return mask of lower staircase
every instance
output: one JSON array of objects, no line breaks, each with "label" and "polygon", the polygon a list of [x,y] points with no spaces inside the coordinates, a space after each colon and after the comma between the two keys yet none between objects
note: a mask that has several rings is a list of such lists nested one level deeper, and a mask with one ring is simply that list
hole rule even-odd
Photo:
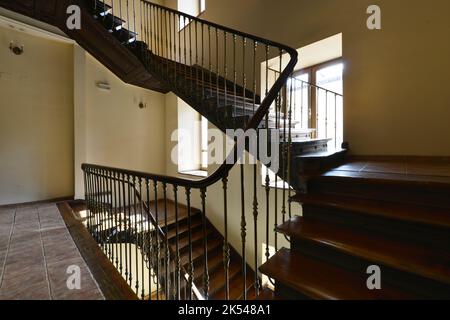
[{"label": "lower staircase", "polygon": [[[223,250],[224,239],[221,233],[206,219],[205,228],[203,228],[203,215],[200,209],[191,208],[191,229],[189,227],[187,206],[178,204],[178,220],[175,219],[175,208],[176,204],[169,200],[166,205],[162,199],[158,201],[150,203],[150,210],[154,215],[157,206],[159,212],[167,211],[167,226],[165,222],[165,216],[163,215],[158,219],[160,227],[165,231],[171,248],[173,252],[179,252],[182,269],[188,270],[190,262],[189,253],[191,251],[194,270],[194,285],[206,299],[206,291],[208,294],[208,298],[214,300],[223,300],[227,298]],[[241,271],[242,263],[242,259],[234,248],[230,248],[230,259],[228,272],[229,290],[228,297],[232,300],[238,300],[242,299],[243,287],[243,276]],[[247,267],[246,282],[247,280],[246,289],[251,298],[254,286],[254,273],[250,267]],[[169,275],[170,279],[174,279],[175,268],[172,267]],[[160,300],[164,294],[164,288],[160,288]],[[153,300],[157,300],[157,293],[153,292]],[[206,276],[208,279],[208,289],[206,289],[205,282]],[[162,275],[160,283],[165,283],[164,275]],[[186,289],[185,285],[181,290],[182,292]],[[205,257],[205,245],[207,248]],[[188,240],[191,235],[191,241]]]},{"label": "lower staircase", "polygon": [[[276,228],[278,232],[290,238],[291,248],[281,250],[260,268],[261,272],[274,279],[276,284],[275,297],[285,299],[450,299],[450,175],[449,164],[410,163],[391,161],[348,162],[334,169],[309,177],[306,193],[298,193],[292,200],[301,203],[304,215],[295,217]],[[372,264],[381,268],[381,290],[368,290],[367,280],[371,274],[366,271]]]}]

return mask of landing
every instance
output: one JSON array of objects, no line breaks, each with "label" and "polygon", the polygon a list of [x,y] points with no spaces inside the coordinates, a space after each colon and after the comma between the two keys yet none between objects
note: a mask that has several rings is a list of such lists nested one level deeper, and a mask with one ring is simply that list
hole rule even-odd
[{"label": "landing", "polygon": [[[80,254],[60,214],[55,203],[46,204],[0,207],[0,300],[61,300],[65,299],[74,300],[80,299],[85,300],[104,299],[103,295]],[[67,280],[70,275],[66,272],[69,266],[79,266],[81,273],[81,288],[77,290],[70,290],[67,285]]]},{"label": "landing", "polygon": [[369,179],[392,180],[410,182],[450,184],[450,160],[439,159],[423,160],[383,159],[377,160],[358,160],[350,161],[325,173],[324,176],[331,177],[365,178]]}]

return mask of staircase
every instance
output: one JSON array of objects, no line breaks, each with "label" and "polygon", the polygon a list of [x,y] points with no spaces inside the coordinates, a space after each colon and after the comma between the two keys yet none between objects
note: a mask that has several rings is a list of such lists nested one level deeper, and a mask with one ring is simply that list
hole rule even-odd
[{"label": "staircase", "polygon": [[[259,269],[276,281],[276,294],[277,298],[294,299],[312,298],[317,299],[450,299],[450,254],[448,249],[450,242],[450,204],[448,195],[450,190],[450,170],[443,176],[432,175],[444,165],[408,163],[409,168],[421,168],[416,173],[405,174],[403,162],[350,162],[310,178],[308,184],[308,193],[298,193],[293,200],[302,204],[303,216],[294,217],[276,229],[291,239],[291,249],[282,249]],[[381,268],[382,290],[368,290],[366,283],[369,275],[366,268],[374,264]]]},{"label": "staircase", "polygon": [[[83,165],[87,209],[86,226],[105,253],[140,298],[153,300],[172,299],[339,299],[393,299],[450,298],[449,213],[450,203],[448,199],[450,181],[446,178],[438,179],[434,174],[398,174],[388,170],[366,171],[371,165],[348,162],[345,148],[330,148],[330,139],[316,139],[312,128],[302,126],[292,118],[293,100],[287,98],[292,89],[292,73],[297,62],[297,52],[287,46],[225,27],[143,0],[128,1],[72,0],[0,0],[0,6],[59,27],[125,82],[164,93],[173,92],[226,134],[227,129],[267,130],[267,145],[274,136],[279,139],[279,169],[275,174],[290,185],[275,193],[270,187],[268,172],[265,181],[265,199],[258,199],[257,166],[253,168],[252,187],[244,184],[244,166],[240,166],[241,212],[230,212],[228,173],[237,163],[223,163],[210,177],[197,181],[88,164]],[[269,256],[273,225],[284,221],[274,231],[290,240],[291,247],[278,250],[262,267],[258,257]],[[223,232],[219,232],[208,219],[207,205],[211,200],[223,206]],[[81,7],[82,30],[67,30],[66,9],[70,3]],[[367,286],[367,267],[378,265],[382,272],[382,289],[370,291]],[[240,214],[240,247],[233,247],[229,238],[229,216]],[[224,190],[221,199],[207,198],[208,189],[217,184]],[[275,294],[262,287],[262,273],[275,281]],[[279,67],[274,78],[269,80],[269,60],[277,59]],[[294,216],[291,212],[292,201],[302,204],[303,216]],[[246,202],[252,201],[252,222],[246,218]],[[273,200],[281,202],[283,212],[272,212]],[[264,219],[265,234],[256,233],[260,219]],[[249,245],[256,251],[253,258],[246,256]],[[238,137],[232,154],[237,153],[239,143],[246,142]],[[247,228],[255,228],[253,239],[248,238]],[[264,240],[267,252],[258,252]],[[259,209],[260,202],[266,205],[265,213]],[[267,77],[258,74],[262,65]]]},{"label": "staircase", "polygon": [[[207,222],[203,223],[203,216],[201,210],[195,208],[191,208],[191,219],[189,227],[189,219],[187,207],[178,204],[178,217],[176,218],[175,208],[176,204],[172,201],[165,202],[161,200],[156,202],[154,201],[150,203],[150,210],[154,215],[157,206],[160,213],[161,212],[167,211],[167,225],[165,221],[166,216],[162,214],[159,220],[159,224],[162,229],[166,231],[169,244],[173,252],[178,252],[181,265],[186,271],[189,267],[190,260],[192,260],[194,267],[194,281],[195,285],[200,292],[208,292],[208,299],[217,300],[223,300],[227,298],[225,283],[225,269],[223,263],[223,254],[222,247],[224,244],[224,239],[221,233],[205,218]],[[242,298],[242,292],[241,285],[243,280],[241,270],[242,260],[240,256],[234,248],[230,248],[230,265],[228,270],[229,288],[228,299],[233,300],[238,300]],[[247,267],[247,286],[249,292],[253,287],[254,274],[250,267]],[[165,293],[164,287],[153,293],[153,300],[157,300],[159,294],[162,298]],[[169,273],[169,278],[174,279],[176,271],[173,267]],[[182,286],[181,291],[184,296],[188,286]],[[161,283],[165,283],[164,274],[161,277]],[[206,244],[207,250],[203,249]],[[188,257],[191,252],[192,258]],[[205,286],[208,286],[207,291]]]}]

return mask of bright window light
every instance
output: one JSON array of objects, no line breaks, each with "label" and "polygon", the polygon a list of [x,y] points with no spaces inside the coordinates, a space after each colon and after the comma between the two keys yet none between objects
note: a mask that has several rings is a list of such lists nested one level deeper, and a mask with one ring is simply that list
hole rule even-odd
[{"label": "bright window light", "polygon": [[199,14],[203,13],[206,9],[206,0],[200,0],[199,9],[200,7]]}]

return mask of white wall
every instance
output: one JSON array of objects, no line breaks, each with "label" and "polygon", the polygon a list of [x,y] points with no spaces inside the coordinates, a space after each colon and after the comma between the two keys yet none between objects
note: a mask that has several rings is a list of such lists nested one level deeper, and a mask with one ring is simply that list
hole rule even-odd
[{"label": "white wall", "polygon": [[[72,196],[74,192],[73,163],[73,65],[72,61],[73,51],[72,45],[42,38],[0,27],[0,205],[35,201]],[[11,39],[24,46],[25,50],[23,55],[17,56],[10,52],[9,45]]]}]

